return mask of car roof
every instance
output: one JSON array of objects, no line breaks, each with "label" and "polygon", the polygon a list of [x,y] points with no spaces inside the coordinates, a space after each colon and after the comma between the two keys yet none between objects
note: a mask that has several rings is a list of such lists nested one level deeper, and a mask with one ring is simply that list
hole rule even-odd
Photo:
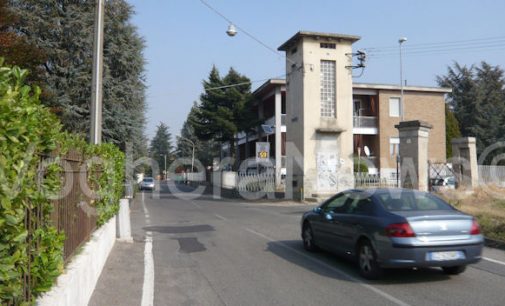
[{"label": "car roof", "polygon": [[371,196],[376,195],[380,195],[394,193],[396,194],[401,193],[411,193],[420,195],[425,194],[427,194],[427,192],[403,188],[377,188],[373,189],[351,189],[346,192],[358,192],[367,194]]}]

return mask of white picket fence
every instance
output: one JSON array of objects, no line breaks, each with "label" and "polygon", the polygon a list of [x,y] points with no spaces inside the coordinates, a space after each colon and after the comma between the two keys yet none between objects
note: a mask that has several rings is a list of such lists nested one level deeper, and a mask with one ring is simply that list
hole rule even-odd
[{"label": "white picket fence", "polygon": [[500,186],[505,187],[505,166],[494,166],[484,165],[480,165],[478,166],[479,178],[479,184],[484,185],[490,184],[494,184]]},{"label": "white picket fence", "polygon": [[256,192],[260,191],[267,192],[275,192],[275,174],[272,173],[254,174],[238,173],[236,177],[237,179],[236,189],[240,192]]},{"label": "white picket fence", "polygon": [[365,188],[363,189],[372,188],[396,188],[397,186],[397,182],[398,181],[387,178],[382,178],[378,175],[361,175],[355,174],[355,188]]}]

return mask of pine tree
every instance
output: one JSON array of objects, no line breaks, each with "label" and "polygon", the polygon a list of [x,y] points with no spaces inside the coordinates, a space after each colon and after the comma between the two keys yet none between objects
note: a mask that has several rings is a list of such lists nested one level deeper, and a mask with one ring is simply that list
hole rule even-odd
[{"label": "pine tree", "polygon": [[218,143],[229,142],[232,156],[235,154],[235,137],[238,132],[250,129],[250,127],[258,125],[251,110],[253,100],[250,80],[245,76],[241,75],[232,68],[224,78],[221,77],[215,65],[211,71],[207,80],[203,82],[204,86],[204,92],[200,97],[200,102],[194,112],[194,117],[190,122],[194,129],[195,135],[201,140],[207,141],[212,140]]},{"label": "pine tree", "polygon": [[[155,135],[151,141],[149,149],[149,154],[151,158],[157,161],[160,168],[159,168],[161,173],[163,169],[164,171],[164,166],[165,158],[167,158],[167,164],[170,157],[173,152],[172,137],[170,132],[168,126],[161,121],[157,128]],[[156,175],[156,173],[153,174]]]},{"label": "pine tree", "polygon": [[[45,53],[47,59],[42,66],[46,97],[42,102],[51,107],[59,116],[66,130],[71,132],[85,135],[89,134],[93,48],[93,35],[95,12],[95,1],[89,0],[10,0],[11,8],[18,16],[23,16],[15,28],[29,44],[34,45]],[[127,143],[132,143],[136,156],[140,156],[145,149],[145,107],[144,61],[142,53],[145,44],[130,21],[134,9],[124,0],[108,0],[105,7],[104,50],[103,141],[117,144],[124,149]]]},{"label": "pine tree", "polygon": [[177,144],[178,156],[181,157],[188,158],[192,157],[193,151],[193,147],[191,143],[187,141],[183,140],[183,138],[191,140],[195,145],[195,159],[200,161],[205,167],[212,166],[213,158],[219,156],[219,147],[217,143],[212,140],[208,140],[204,141],[199,139],[196,135],[192,123],[195,119],[196,114],[198,107],[196,102],[195,102],[189,113],[185,122],[184,123],[180,133],[181,137],[177,139]]},{"label": "pine tree", "polygon": [[[459,122],[462,135],[476,137],[478,154],[482,153],[487,147],[505,139],[505,82],[503,69],[498,66],[494,67],[483,61],[478,67],[472,66],[470,67],[462,66],[456,63],[452,67],[448,67],[447,75],[436,77],[439,85],[452,88],[453,92],[448,95],[448,103],[452,107],[455,116]],[[485,162],[488,163],[500,152],[494,152],[494,156],[488,156]]]},{"label": "pine tree", "polygon": [[445,110],[446,133],[446,154],[447,158],[451,158],[452,156],[452,142],[451,144],[452,139],[461,137],[461,134],[459,124],[453,112],[447,104],[446,103]]}]

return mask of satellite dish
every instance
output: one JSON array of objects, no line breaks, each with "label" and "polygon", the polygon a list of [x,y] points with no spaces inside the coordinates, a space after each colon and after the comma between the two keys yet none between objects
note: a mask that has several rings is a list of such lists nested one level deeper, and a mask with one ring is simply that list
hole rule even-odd
[{"label": "satellite dish", "polygon": [[364,152],[367,157],[371,156],[370,155],[370,150],[368,146],[364,146]]}]

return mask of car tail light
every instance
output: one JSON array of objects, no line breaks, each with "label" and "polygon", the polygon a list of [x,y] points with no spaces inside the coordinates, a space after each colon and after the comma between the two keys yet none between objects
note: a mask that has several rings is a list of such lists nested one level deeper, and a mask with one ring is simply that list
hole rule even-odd
[{"label": "car tail light", "polygon": [[388,237],[415,237],[416,235],[409,224],[410,223],[404,222],[406,223],[397,223],[388,225],[385,230]]},{"label": "car tail light", "polygon": [[474,219],[472,223],[471,229],[470,230],[470,234],[473,235],[479,235],[481,233],[479,224],[478,224],[476,220]]}]

